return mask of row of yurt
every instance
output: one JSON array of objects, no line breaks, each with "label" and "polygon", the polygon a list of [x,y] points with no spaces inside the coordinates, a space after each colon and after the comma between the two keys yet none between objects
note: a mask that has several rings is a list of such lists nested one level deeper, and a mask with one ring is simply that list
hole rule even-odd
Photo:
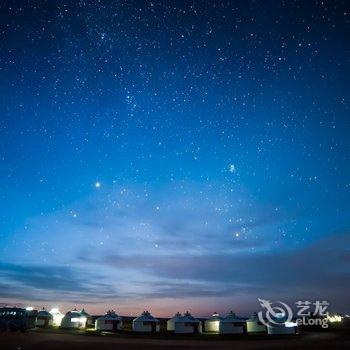
[{"label": "row of yurt", "polygon": [[91,316],[83,308],[80,312],[75,309],[66,313],[64,316],[57,308],[53,308],[49,313],[44,307],[42,310],[38,312],[36,319],[36,326],[41,327],[60,326],[63,328],[84,328],[88,326],[93,326],[93,320]]},{"label": "row of yurt", "polygon": [[298,325],[294,322],[287,322],[286,316],[283,314],[277,314],[269,323],[265,319],[265,324],[261,322],[256,312],[250,318],[245,321],[244,319],[238,317],[231,311],[227,317],[222,318],[216,313],[211,317],[205,321],[205,330],[208,332],[215,332],[223,334],[252,333],[258,333],[279,334],[294,334],[298,333]]},{"label": "row of yurt", "polygon": [[174,331],[174,333],[190,334],[191,333],[202,333],[202,326],[201,321],[200,321],[194,317],[187,311],[183,316],[179,313],[175,314],[172,318],[167,321],[167,330],[170,331]]},{"label": "row of yurt", "polygon": [[287,322],[284,314],[276,315],[272,322],[268,322],[265,320],[267,327],[260,320],[256,312],[247,320],[238,317],[231,311],[227,317],[221,317],[216,313],[211,317],[205,321],[205,330],[208,332],[216,332],[222,334],[232,334],[253,333],[260,333],[264,332],[270,334],[294,334],[298,332],[297,324],[293,322]]},{"label": "row of yurt", "polygon": [[105,315],[96,319],[95,324],[95,329],[98,331],[110,331],[115,332],[121,329],[122,327],[122,318],[116,314],[113,310],[109,310]]},{"label": "row of yurt", "polygon": [[133,330],[137,332],[159,332],[160,328],[160,324],[159,320],[153,317],[148,311],[144,311],[141,315],[133,320]]},{"label": "row of yurt", "polygon": [[297,323],[293,322],[287,320],[287,316],[283,313],[279,313],[271,317],[271,322],[264,318],[264,323],[262,323],[257,313],[255,313],[246,321],[247,325],[247,333],[253,333],[266,332],[271,335],[286,334],[294,334],[298,333],[298,328]]},{"label": "row of yurt", "polygon": [[[216,313],[206,320],[204,324],[206,332],[213,332],[223,334],[232,334],[253,333],[266,332],[271,335],[276,334],[294,334],[298,332],[297,324],[293,322],[287,322],[286,315],[282,314],[278,314],[268,323],[266,319],[262,324],[256,312],[247,320],[238,317],[231,311],[225,318]],[[37,327],[61,326],[63,328],[74,328],[79,329],[91,326],[93,325],[93,318],[83,308],[80,312],[75,309],[66,313],[66,315],[61,314],[58,309],[53,309],[49,312],[43,308],[37,315],[35,323]],[[190,334],[191,333],[202,333],[202,323],[188,312],[182,316],[179,312],[167,321],[167,330],[176,333]],[[105,315],[96,319],[95,324],[95,329],[99,331],[118,331],[123,327],[122,318],[116,314],[113,310],[109,310]],[[144,311],[141,315],[133,320],[133,330],[136,332],[159,332],[160,326],[159,320],[152,316],[148,311]]]},{"label": "row of yurt", "polygon": [[61,322],[64,316],[63,314],[59,312],[60,311],[56,308],[51,309],[49,313],[45,308],[41,308],[43,309],[38,312],[35,323],[37,327],[61,326]]},{"label": "row of yurt", "polygon": [[232,311],[225,317],[221,317],[216,313],[211,317],[205,321],[205,331],[210,332],[215,332],[223,334],[240,334],[246,332],[246,324],[245,320],[238,317]]}]

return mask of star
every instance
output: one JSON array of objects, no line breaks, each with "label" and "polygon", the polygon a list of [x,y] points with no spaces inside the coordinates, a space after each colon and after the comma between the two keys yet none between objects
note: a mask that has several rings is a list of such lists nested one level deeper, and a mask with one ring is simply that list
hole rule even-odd
[{"label": "star", "polygon": [[234,164],[230,164],[228,170],[229,168],[229,172],[231,173],[235,173],[236,172],[235,165]]},{"label": "star", "polygon": [[[199,293],[196,308],[200,314],[208,313],[217,300],[223,311],[232,301],[228,291],[235,284],[246,286],[259,270],[264,276],[257,285],[247,287],[239,309],[246,313],[250,310],[261,285],[269,286],[274,277],[263,273],[267,265],[257,266],[257,262],[288,258],[292,250],[298,259],[298,266],[312,273],[323,267],[330,273],[343,268],[341,258],[350,252],[348,209],[350,200],[350,149],[349,128],[350,93],[345,89],[350,43],[346,38],[349,25],[349,11],[346,1],[287,1],[271,10],[271,3],[260,1],[248,7],[231,1],[193,3],[180,0],[173,6],[161,1],[79,1],[53,2],[49,12],[45,2],[24,2],[24,6],[1,5],[1,35],[10,39],[0,41],[0,72],[6,75],[0,82],[1,98],[7,103],[0,103],[1,177],[0,206],[0,273],[6,273],[6,281],[1,280],[0,299],[10,290],[10,304],[36,301],[36,307],[46,303],[39,289],[43,261],[51,282],[45,293],[59,304],[68,305],[77,296],[82,304],[90,304],[98,293],[100,300],[91,311],[104,313],[109,296],[115,295],[115,280],[122,286],[121,297],[131,298],[122,310],[127,315],[146,304],[167,316],[191,302],[190,295],[197,295],[205,266],[214,266],[205,273],[207,290],[219,293]],[[306,282],[304,292],[308,295],[324,283],[322,275],[299,277],[294,264],[276,287]],[[346,314],[350,282],[340,286],[333,284],[325,291]],[[164,307],[167,295],[157,293],[157,284],[170,284],[174,302]],[[244,260],[244,275],[227,276],[227,267]],[[296,288],[281,289],[278,298],[294,300]],[[25,271],[29,288],[19,281],[15,271]],[[67,296],[60,294],[61,275],[66,276]],[[161,299],[145,301],[143,289]],[[81,275],[92,293],[85,293],[81,285]],[[35,14],[41,21],[26,21]],[[135,291],[135,282],[145,287]],[[283,265],[275,269],[282,275]],[[124,273],[125,264],[133,266]],[[330,245],[332,250],[323,256]]]}]

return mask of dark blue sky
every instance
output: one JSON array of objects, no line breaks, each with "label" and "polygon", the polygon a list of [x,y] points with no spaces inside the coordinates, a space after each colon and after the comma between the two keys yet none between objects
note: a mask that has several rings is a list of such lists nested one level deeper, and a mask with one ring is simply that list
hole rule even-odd
[{"label": "dark blue sky", "polygon": [[349,312],[350,274],[350,169],[349,68],[350,46],[349,6],[346,1],[69,1],[3,1],[0,7],[0,302],[45,304],[66,307],[88,304],[96,313],[112,306],[125,313],[140,312],[145,306],[162,316],[189,308],[199,314],[233,309],[245,315],[258,307],[257,298],[285,300],[329,300],[335,310]]}]

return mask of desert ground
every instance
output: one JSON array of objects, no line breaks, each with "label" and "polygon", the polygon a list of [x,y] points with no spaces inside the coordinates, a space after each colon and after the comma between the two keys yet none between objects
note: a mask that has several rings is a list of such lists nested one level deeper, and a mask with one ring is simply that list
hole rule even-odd
[{"label": "desert ground", "polygon": [[246,336],[242,337],[202,336],[198,337],[182,336],[175,336],[167,337],[147,335],[140,334],[133,336],[126,334],[118,334],[114,335],[106,334],[90,334],[83,332],[49,332],[32,330],[25,333],[15,332],[14,333],[8,332],[0,333],[0,350],[25,350],[34,349],[39,350],[43,349],[48,350],[53,349],[96,350],[121,349],[125,350],[158,349],[214,349],[220,350],[245,349],[249,350],[264,349],[350,349],[350,333],[343,331],[317,332],[309,332],[294,336],[279,336],[275,337],[267,336]]}]

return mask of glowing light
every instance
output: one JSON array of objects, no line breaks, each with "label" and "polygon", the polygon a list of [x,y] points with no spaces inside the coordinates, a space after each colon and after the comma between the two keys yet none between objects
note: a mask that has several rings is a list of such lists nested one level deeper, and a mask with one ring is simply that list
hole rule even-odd
[{"label": "glowing light", "polygon": [[60,326],[63,318],[64,316],[59,310],[58,308],[52,308],[50,312],[50,313],[53,317],[53,325],[56,326]]},{"label": "glowing light", "polygon": [[327,320],[331,323],[338,323],[342,321],[342,316],[334,314],[335,315],[329,315],[327,316]]},{"label": "glowing light", "polygon": [[33,307],[29,306],[27,306],[26,309],[26,311],[32,311],[35,309]]},{"label": "glowing light", "polygon": [[293,322],[285,322],[285,327],[289,328],[292,327],[296,327],[297,325],[297,323]]},{"label": "glowing light", "polygon": [[72,319],[71,317],[71,322],[74,323],[79,323],[79,327],[81,327],[82,328],[86,326],[87,318],[85,317],[73,317]]},{"label": "glowing light", "polygon": [[95,186],[96,188],[100,188],[101,187],[101,183],[99,182],[95,182]]},{"label": "glowing light", "polygon": [[229,167],[229,171],[230,173],[234,173],[236,171],[235,166],[234,164],[230,164]]}]

